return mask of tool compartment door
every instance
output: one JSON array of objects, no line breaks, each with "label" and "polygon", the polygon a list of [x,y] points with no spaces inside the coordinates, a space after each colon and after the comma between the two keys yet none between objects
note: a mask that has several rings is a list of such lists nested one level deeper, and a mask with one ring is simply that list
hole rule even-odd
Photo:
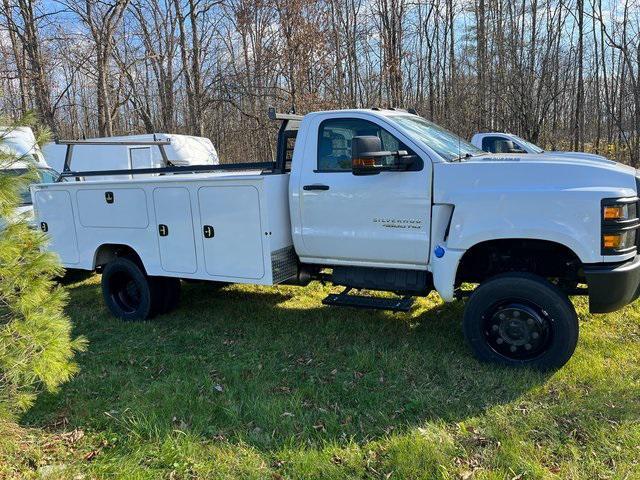
[{"label": "tool compartment door", "polygon": [[158,241],[162,269],[168,272],[181,273],[195,273],[197,269],[197,263],[195,247],[192,212],[189,189],[181,187],[161,187],[154,189],[153,194],[156,222],[156,233]]},{"label": "tool compartment door", "polygon": [[111,228],[131,228],[146,229],[149,225],[149,221],[147,209],[147,199],[144,188],[115,188],[108,185],[100,188],[82,188],[77,191],[76,196],[79,212],[79,222],[84,227]]},{"label": "tool compartment door", "polygon": [[63,265],[71,265],[79,263],[79,252],[74,218],[71,201],[71,196],[67,190],[36,190],[34,199],[37,209],[39,226],[48,236],[49,240],[48,249],[58,254]]},{"label": "tool compartment door", "polygon": [[259,279],[263,277],[265,272],[263,249],[263,231],[260,212],[260,195],[258,189],[250,185],[239,185],[235,186],[225,186],[203,187],[198,190],[200,217],[200,233],[202,237],[205,266],[208,274],[214,276]]}]

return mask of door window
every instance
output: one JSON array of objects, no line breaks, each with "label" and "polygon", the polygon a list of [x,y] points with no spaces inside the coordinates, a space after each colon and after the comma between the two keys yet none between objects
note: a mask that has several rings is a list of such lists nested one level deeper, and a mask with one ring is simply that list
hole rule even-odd
[{"label": "door window", "polygon": [[482,141],[482,150],[492,153],[527,153],[519,147],[511,140],[505,137],[497,136],[485,136]]},{"label": "door window", "polygon": [[[354,136],[376,136],[381,139],[382,149],[390,151],[405,150],[411,155],[416,155],[407,146],[381,127],[367,120],[350,118],[324,120],[320,125],[319,132],[317,158],[317,172],[334,172],[351,171],[351,143]],[[382,165],[393,163],[393,156],[382,158]]]},{"label": "door window", "polygon": [[131,148],[129,149],[131,164],[131,169],[149,168],[153,166],[151,160],[151,147],[137,147],[135,148]]}]

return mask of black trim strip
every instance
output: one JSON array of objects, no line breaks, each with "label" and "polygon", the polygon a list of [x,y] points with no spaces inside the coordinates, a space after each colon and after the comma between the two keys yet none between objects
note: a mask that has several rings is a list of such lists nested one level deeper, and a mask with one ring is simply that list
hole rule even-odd
[{"label": "black trim strip", "polygon": [[137,174],[155,174],[178,173],[194,173],[220,171],[260,170],[276,170],[276,162],[255,162],[253,163],[225,164],[221,165],[205,165],[179,166],[155,168],[144,168],[132,169],[110,170],[86,171],[68,171],[60,173],[60,178],[75,177],[102,176],[111,176]]}]

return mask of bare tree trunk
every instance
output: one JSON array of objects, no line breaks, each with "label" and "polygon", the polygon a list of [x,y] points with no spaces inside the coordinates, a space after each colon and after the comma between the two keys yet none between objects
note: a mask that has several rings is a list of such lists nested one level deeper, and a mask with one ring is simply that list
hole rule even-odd
[{"label": "bare tree trunk", "polygon": [[574,135],[573,148],[576,150],[584,150],[583,128],[584,114],[584,80],[583,76],[584,60],[584,44],[583,40],[584,20],[584,0],[577,0],[578,36],[578,43],[577,60],[578,64],[577,77],[577,83],[576,100],[574,122]]},{"label": "bare tree trunk", "polygon": [[51,101],[51,92],[49,79],[45,71],[44,60],[40,47],[40,42],[34,15],[34,4],[33,0],[19,0],[18,3],[20,13],[24,24],[22,33],[17,29],[13,31],[21,38],[24,50],[29,60],[30,69],[29,76],[34,94],[36,107],[43,123],[49,127],[54,134],[57,132],[57,127],[54,117],[54,112]]},{"label": "bare tree trunk", "polygon": [[20,47],[17,32],[17,26],[13,19],[12,8],[10,5],[8,0],[3,0],[4,14],[7,21],[7,27],[9,34],[12,51],[16,67],[16,72],[18,77],[21,115],[27,114],[29,94],[28,90],[28,80],[26,72],[25,60],[24,56],[20,51]]},{"label": "bare tree trunk", "polygon": [[192,58],[191,67],[194,99],[195,117],[194,134],[197,136],[204,136],[202,89],[200,58],[201,44],[200,40],[197,16],[196,7],[197,2],[194,0],[189,0],[190,10],[189,14],[191,26],[192,52]]},{"label": "bare tree trunk", "polygon": [[485,20],[486,16],[485,7],[485,0],[479,0],[477,11],[477,46],[476,67],[478,79],[478,92],[477,96],[479,104],[477,122],[477,129],[482,131],[486,118],[486,103],[487,99],[486,84],[486,39]]}]

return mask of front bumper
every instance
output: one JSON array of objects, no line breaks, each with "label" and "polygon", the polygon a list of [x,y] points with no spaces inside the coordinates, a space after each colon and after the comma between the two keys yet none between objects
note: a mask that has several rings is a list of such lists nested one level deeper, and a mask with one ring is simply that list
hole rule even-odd
[{"label": "front bumper", "polygon": [[588,286],[589,303],[590,313],[606,313],[615,311],[636,300],[640,295],[640,255],[636,255],[633,259],[620,263],[614,264],[590,265],[583,267]]}]

